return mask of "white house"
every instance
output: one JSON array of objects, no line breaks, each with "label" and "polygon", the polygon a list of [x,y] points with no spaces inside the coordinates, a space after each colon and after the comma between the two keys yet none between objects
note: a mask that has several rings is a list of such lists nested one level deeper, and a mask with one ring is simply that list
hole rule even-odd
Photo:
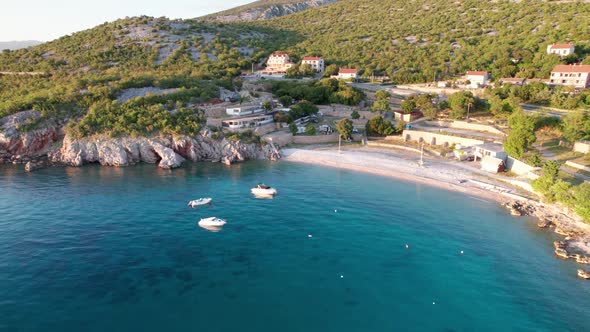
[{"label": "white house", "polygon": [[574,44],[569,43],[567,44],[552,44],[547,46],[547,54],[556,54],[562,56],[560,57],[564,57],[574,53],[575,48]]},{"label": "white house", "polygon": [[472,88],[478,88],[486,86],[488,82],[489,78],[488,73],[484,71],[467,71],[465,79],[469,81],[470,81],[469,87]]},{"label": "white house", "polygon": [[339,71],[338,75],[335,77],[339,79],[346,80],[350,79],[354,80],[358,78],[358,73],[357,69],[345,68],[340,68]]},{"label": "white house", "polygon": [[288,54],[284,52],[279,51],[274,53],[270,55],[269,59],[267,61],[267,67],[262,72],[265,74],[286,74],[287,69],[291,68],[294,64],[292,63]]},{"label": "white house", "polygon": [[227,108],[225,112],[229,115],[234,116],[242,116],[256,113],[264,111],[263,110],[263,109],[257,106],[239,106],[241,107]]},{"label": "white house", "polygon": [[254,115],[242,117],[238,117],[224,120],[222,122],[222,127],[229,129],[231,131],[239,131],[243,129],[252,129],[274,122],[274,118],[272,114],[262,114],[260,115]]},{"label": "white house", "polygon": [[590,65],[556,65],[551,73],[550,84],[556,85],[569,86],[573,86],[576,88],[582,88],[580,89],[590,88]]},{"label": "white house", "polygon": [[491,157],[499,159],[503,161],[507,158],[507,154],[504,150],[502,144],[492,143],[485,143],[487,144],[476,145],[474,146],[475,150],[474,152],[475,160],[482,159],[487,156],[487,157]]},{"label": "white house", "polygon": [[301,63],[310,65],[313,70],[320,73],[324,71],[325,70],[325,66],[324,59],[320,57],[304,57]]}]

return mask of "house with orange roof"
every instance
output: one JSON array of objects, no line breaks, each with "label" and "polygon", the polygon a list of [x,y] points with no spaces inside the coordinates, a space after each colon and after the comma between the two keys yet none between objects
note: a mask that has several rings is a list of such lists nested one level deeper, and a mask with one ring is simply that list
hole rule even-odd
[{"label": "house with orange roof", "polygon": [[479,88],[484,87],[488,84],[489,77],[488,73],[485,71],[467,71],[465,79],[469,81],[470,83],[468,87],[471,88]]},{"label": "house with orange roof", "polygon": [[357,69],[347,68],[340,68],[339,71],[338,75],[335,76],[335,78],[345,80],[350,80],[348,79],[356,80],[358,77],[358,73]]},{"label": "house with orange roof", "polygon": [[303,58],[301,63],[310,65],[313,70],[320,73],[324,71],[325,70],[325,66],[324,59],[320,57],[317,57],[307,56]]},{"label": "house with orange roof", "polygon": [[551,73],[550,82],[551,85],[571,86],[581,89],[590,88],[590,65],[585,65],[576,64],[572,65],[556,65]]},{"label": "house with orange roof", "polygon": [[267,67],[263,70],[263,74],[271,74],[269,75],[278,74],[285,74],[289,68],[291,68],[294,64],[292,63],[288,54],[282,51],[278,51],[270,55],[267,61]]},{"label": "house with orange roof", "polygon": [[565,57],[569,55],[574,53],[575,49],[575,45],[571,43],[566,43],[568,44],[552,44],[547,46],[547,54],[556,54],[562,56],[560,57]]}]

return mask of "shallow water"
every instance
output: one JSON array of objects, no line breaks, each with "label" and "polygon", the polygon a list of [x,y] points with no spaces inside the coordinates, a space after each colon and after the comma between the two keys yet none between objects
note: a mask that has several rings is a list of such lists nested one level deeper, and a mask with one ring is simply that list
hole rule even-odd
[{"label": "shallow water", "polygon": [[[590,322],[590,283],[576,278],[576,263],[554,259],[551,245],[554,235],[537,229],[532,221],[510,217],[498,204],[435,188],[369,175],[334,169],[289,163],[250,162],[229,167],[216,164],[190,164],[185,168],[167,172],[146,164],[127,168],[89,167],[45,169],[29,174],[14,166],[0,166],[0,331],[161,331],[166,330],[241,331],[383,331],[406,330],[443,331],[586,331]],[[261,181],[279,188],[279,195],[273,200],[257,200],[249,194],[249,187]],[[221,232],[213,233],[196,226],[199,218],[211,216],[227,219],[228,223]],[[214,199],[212,206],[192,209],[186,207],[187,200],[208,196]]]}]

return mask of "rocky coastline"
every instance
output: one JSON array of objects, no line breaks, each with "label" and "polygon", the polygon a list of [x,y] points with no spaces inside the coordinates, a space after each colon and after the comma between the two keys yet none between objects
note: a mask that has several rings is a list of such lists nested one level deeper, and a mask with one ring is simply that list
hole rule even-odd
[{"label": "rocky coastline", "polygon": [[104,166],[129,166],[141,163],[157,164],[160,168],[169,169],[180,167],[186,160],[220,162],[228,165],[237,162],[256,159],[278,160],[281,153],[271,144],[250,143],[223,138],[215,138],[211,130],[205,129],[195,136],[182,136],[162,135],[150,137],[127,137],[113,138],[100,136],[79,138],[73,138],[64,133],[64,127],[57,124],[48,124],[43,128],[23,132],[17,128],[28,119],[37,118],[41,115],[35,111],[27,111],[0,119],[0,163],[25,164],[25,170],[30,171],[49,166],[80,166],[91,163],[98,163]]},{"label": "rocky coastline", "polygon": [[[530,216],[538,218],[537,227],[550,230],[564,238],[554,242],[555,251],[555,256],[565,260],[570,259],[574,260],[579,264],[590,265],[590,226],[577,218],[575,214],[565,208],[554,205],[529,200],[527,201],[510,201],[503,204],[510,212],[513,216]],[[584,279],[590,279],[582,277],[579,272],[579,276]]]}]

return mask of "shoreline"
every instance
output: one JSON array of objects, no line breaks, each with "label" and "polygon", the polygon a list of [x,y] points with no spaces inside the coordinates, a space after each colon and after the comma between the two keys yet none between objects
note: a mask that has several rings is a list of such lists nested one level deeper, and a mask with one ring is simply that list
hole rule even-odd
[{"label": "shoreline", "polygon": [[[458,168],[451,170],[452,166],[448,165],[441,171],[429,172],[430,168],[444,164],[436,161],[436,166],[431,165],[434,159],[425,158],[425,165],[422,169],[418,164],[418,160],[414,154],[404,153],[387,154],[378,149],[364,150],[367,148],[360,148],[351,150],[347,149],[339,153],[331,148],[313,149],[305,149],[289,148],[282,150],[282,161],[312,164],[349,170],[392,178],[406,182],[422,184],[447,190],[462,193],[469,196],[488,199],[503,204],[515,199],[530,200],[526,197],[510,191],[515,190],[496,183],[482,182],[479,176],[476,181],[468,171]],[[478,182],[492,186],[497,190],[486,190],[474,184]],[[394,158],[398,160],[392,165],[382,165],[376,167],[376,162],[391,162]],[[361,160],[369,158],[368,163]],[[456,173],[449,173],[444,171],[454,171]],[[411,160],[411,156],[416,160]]]},{"label": "shoreline", "polygon": [[585,223],[575,215],[559,206],[551,204],[544,204],[537,199],[525,194],[515,186],[496,180],[491,176],[487,176],[449,161],[424,156],[424,168],[418,165],[419,158],[416,154],[405,151],[396,151],[364,147],[346,148],[339,153],[338,148],[322,146],[303,149],[299,148],[287,148],[282,150],[283,161],[317,165],[336,168],[394,178],[405,182],[418,183],[471,196],[496,202],[508,209],[513,216],[532,216],[540,221],[536,224],[540,228],[550,229],[560,236],[564,237],[562,241],[554,242],[556,258],[571,259],[581,264],[590,264],[590,225]]}]

